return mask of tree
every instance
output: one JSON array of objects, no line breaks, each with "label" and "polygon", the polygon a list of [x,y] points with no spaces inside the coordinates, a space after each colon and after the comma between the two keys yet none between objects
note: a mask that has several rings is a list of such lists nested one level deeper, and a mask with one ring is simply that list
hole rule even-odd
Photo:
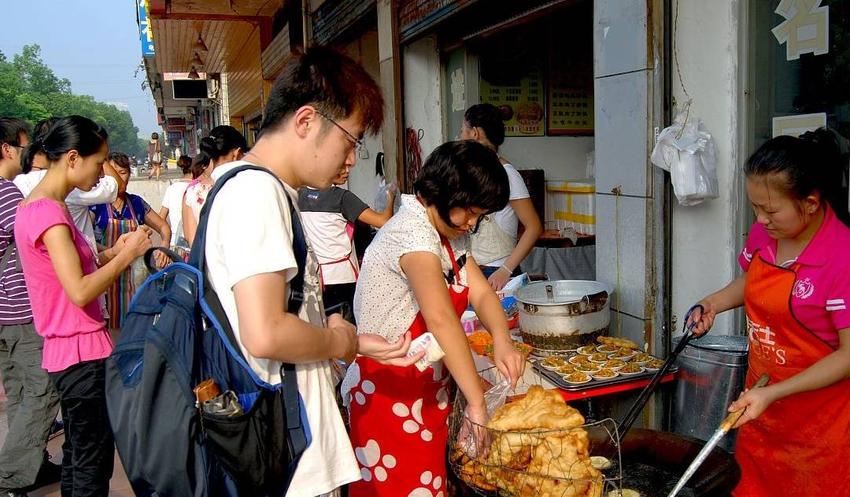
[{"label": "tree", "polygon": [[36,45],[27,45],[9,62],[5,55],[0,51],[0,115],[20,118],[33,123],[52,116],[65,116],[75,114],[90,118],[105,128],[108,132],[110,149],[138,156],[145,154],[145,140],[141,145],[136,128],[129,112],[119,109],[113,105],[96,101],[92,96],[72,94],[70,82],[66,79],[57,77],[54,73],[41,59],[40,47]]}]

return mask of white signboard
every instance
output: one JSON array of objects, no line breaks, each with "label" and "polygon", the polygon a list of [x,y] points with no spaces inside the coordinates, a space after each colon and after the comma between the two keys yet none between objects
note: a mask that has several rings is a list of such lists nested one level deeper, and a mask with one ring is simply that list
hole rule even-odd
[{"label": "white signboard", "polygon": [[827,119],[826,113],[809,114],[789,116],[777,117],[772,120],[773,129],[772,136],[775,137],[783,135],[788,135],[797,137],[809,131],[813,131],[821,127],[826,127]]}]

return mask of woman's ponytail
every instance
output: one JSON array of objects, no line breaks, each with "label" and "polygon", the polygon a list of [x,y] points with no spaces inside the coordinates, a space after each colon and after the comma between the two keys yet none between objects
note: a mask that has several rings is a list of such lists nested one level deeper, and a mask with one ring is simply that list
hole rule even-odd
[{"label": "woman's ponytail", "polygon": [[35,157],[36,154],[43,153],[43,142],[40,138],[32,141],[25,149],[21,159],[22,173],[25,174],[29,173],[32,169]]}]

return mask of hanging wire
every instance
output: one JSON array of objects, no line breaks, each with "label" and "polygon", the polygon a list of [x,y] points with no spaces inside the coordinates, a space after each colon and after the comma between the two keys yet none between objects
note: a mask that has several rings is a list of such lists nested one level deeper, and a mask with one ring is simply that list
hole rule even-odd
[{"label": "hanging wire", "polygon": [[674,62],[679,80],[680,85],[689,102],[691,98],[685,86],[684,80],[681,73],[679,60],[678,59],[678,53],[677,34],[678,26],[679,8],[680,0],[676,0],[676,5],[673,26],[673,52]]},{"label": "hanging wire", "polygon": [[684,133],[685,127],[688,122],[692,102],[692,98],[686,88],[684,80],[681,71],[681,66],[678,59],[678,51],[677,36],[678,26],[679,8],[680,0],[676,0],[676,4],[673,23],[672,43],[674,63],[681,88],[687,99],[684,105],[685,118],[681,125],[681,127],[676,136],[676,139],[680,139]]}]

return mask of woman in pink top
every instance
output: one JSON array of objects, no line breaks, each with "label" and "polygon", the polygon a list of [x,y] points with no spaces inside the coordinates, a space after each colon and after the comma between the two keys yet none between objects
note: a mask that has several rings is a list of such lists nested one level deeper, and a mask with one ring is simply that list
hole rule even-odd
[{"label": "woman in pink top", "polygon": [[[745,163],[746,188],[756,219],[739,260],[745,274],[701,301],[703,313],[695,322],[694,332],[699,335],[711,328],[716,314],[743,305],[746,314],[749,351],[746,390],[728,410],[747,409],[740,420],[735,456],[741,468],[742,478],[733,493],[734,497],[770,497],[778,495],[824,495],[850,497],[850,472],[845,467],[850,456],[850,311],[846,308],[850,295],[850,216],[847,209],[847,191],[841,187],[848,157],[841,157],[836,136],[824,129],[800,137],[778,136],[764,143]],[[770,384],[762,388],[751,388],[762,374],[770,375]]]},{"label": "woman in pink top", "polygon": [[114,447],[106,409],[104,386],[104,362],[113,348],[97,299],[127,267],[151,245],[149,230],[143,229],[124,235],[112,248],[94,255],[84,236],[75,226],[64,200],[75,187],[87,192],[98,183],[108,151],[106,131],[91,120],[77,115],[56,120],[49,130],[31,143],[23,157],[23,163],[29,165],[36,154],[43,154],[50,164],[45,177],[18,207],[15,236],[32,305],[33,318],[37,332],[44,337],[43,365],[59,393],[61,410],[66,429],[63,457],[61,491],[63,496],[107,496],[113,467]]}]

